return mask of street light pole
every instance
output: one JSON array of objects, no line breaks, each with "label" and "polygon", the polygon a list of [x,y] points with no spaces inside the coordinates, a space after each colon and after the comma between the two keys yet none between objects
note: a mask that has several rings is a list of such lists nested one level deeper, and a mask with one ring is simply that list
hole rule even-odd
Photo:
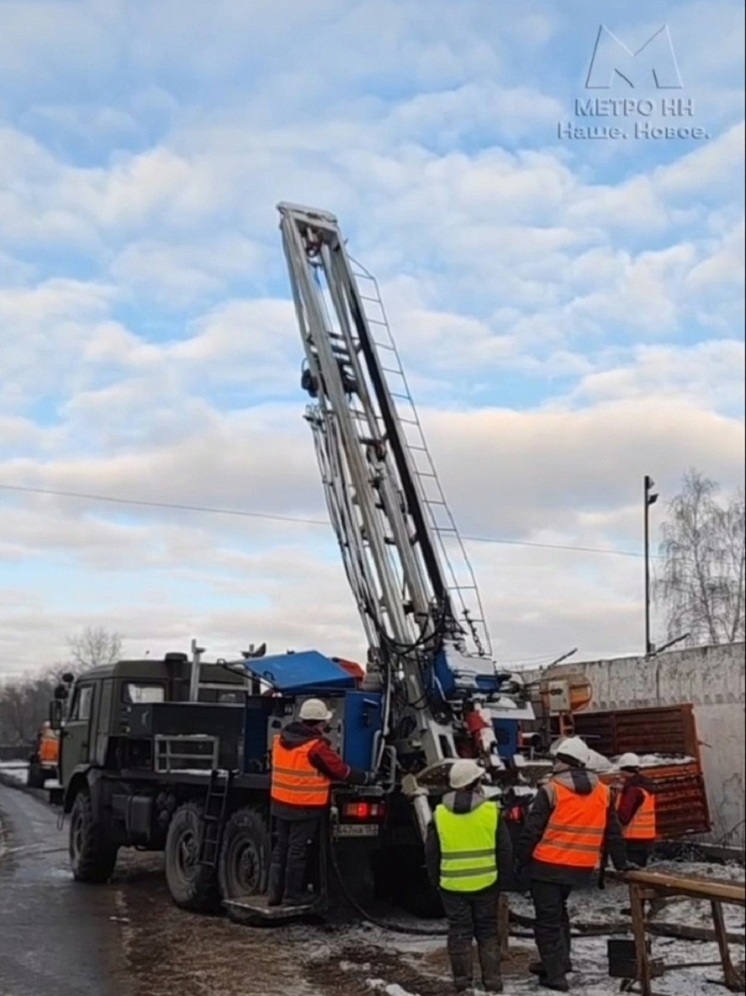
[{"label": "street light pole", "polygon": [[649,509],[657,500],[659,496],[657,493],[651,493],[655,483],[650,476],[644,475],[643,505],[644,511],[644,568],[645,590],[644,594],[645,606],[645,657],[650,656],[655,650],[650,638],[650,576],[649,553]]}]

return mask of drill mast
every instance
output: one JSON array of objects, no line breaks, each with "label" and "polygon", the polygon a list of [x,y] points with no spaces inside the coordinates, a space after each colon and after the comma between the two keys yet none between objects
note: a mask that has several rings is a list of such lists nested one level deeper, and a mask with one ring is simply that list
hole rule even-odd
[{"label": "drill mast", "polygon": [[329,513],[368,640],[370,671],[378,672],[386,697],[384,733],[396,747],[399,759],[410,757],[414,770],[463,754],[457,742],[461,734],[476,741],[493,766],[502,768],[490,722],[479,737],[474,712],[484,711],[484,702],[496,703],[498,712],[519,719],[513,677],[497,671],[493,660],[475,579],[439,483],[401,365],[374,278],[349,257],[336,217],[326,212],[284,203],[279,205],[282,239],[305,356],[302,385],[313,398],[304,415],[312,429]]}]

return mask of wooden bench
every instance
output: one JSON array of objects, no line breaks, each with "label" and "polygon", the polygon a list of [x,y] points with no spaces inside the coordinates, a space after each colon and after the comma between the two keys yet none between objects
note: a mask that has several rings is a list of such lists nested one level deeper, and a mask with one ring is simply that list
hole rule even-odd
[{"label": "wooden bench", "polygon": [[[637,980],[640,984],[641,996],[653,996],[651,988],[652,973],[648,952],[647,921],[645,915],[645,903],[660,897],[686,897],[710,902],[714,926],[726,987],[733,991],[743,991],[743,983],[735,969],[731,960],[722,906],[723,902],[746,908],[746,883],[677,875],[639,870],[617,876],[628,884],[637,964]],[[666,965],[664,970],[679,967],[675,965]]]}]

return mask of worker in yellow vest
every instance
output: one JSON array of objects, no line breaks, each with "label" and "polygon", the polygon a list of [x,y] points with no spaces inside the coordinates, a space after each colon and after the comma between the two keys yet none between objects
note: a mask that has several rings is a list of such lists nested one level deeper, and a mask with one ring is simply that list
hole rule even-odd
[{"label": "worker in yellow vest", "polygon": [[572,971],[570,956],[570,924],[566,901],[574,888],[588,886],[593,882],[595,871],[608,854],[617,870],[624,870],[627,865],[625,845],[609,790],[588,767],[591,752],[580,737],[571,737],[562,741],[557,749],[551,779],[538,791],[530,809],[516,848],[516,872],[519,876],[530,865],[531,892],[535,910],[535,938],[540,960],[529,966],[529,970],[538,976],[540,986],[554,991],[569,992],[567,974]]},{"label": "worker in yellow vest", "polygon": [[656,809],[655,797],[650,782],[641,774],[641,760],[637,754],[629,752],[622,755],[616,763],[623,776],[623,781],[616,800],[617,814],[627,846],[627,854],[630,861],[642,867],[646,866],[654,846],[657,834]]},{"label": "worker in yellow vest", "polygon": [[268,906],[301,906],[312,900],[305,888],[306,867],[309,850],[318,837],[322,819],[329,807],[332,782],[359,785],[374,784],[375,774],[352,768],[341,758],[324,735],[333,714],[322,700],[310,697],[301,704],[298,720],[288,724],[273,742],[271,761],[270,811],[277,831],[277,839],[270,864],[268,890]]},{"label": "worker in yellow vest", "polygon": [[448,924],[447,946],[456,992],[464,992],[473,985],[473,939],[476,939],[483,984],[487,993],[503,992],[500,964],[500,945],[498,937],[498,898],[501,874],[509,875],[512,868],[512,845],[507,826],[496,802],[486,800],[481,783],[486,771],[473,759],[461,759],[453,762],[449,774],[449,785],[453,791],[446,794],[435,810],[426,841],[426,860],[430,879],[439,889]]}]

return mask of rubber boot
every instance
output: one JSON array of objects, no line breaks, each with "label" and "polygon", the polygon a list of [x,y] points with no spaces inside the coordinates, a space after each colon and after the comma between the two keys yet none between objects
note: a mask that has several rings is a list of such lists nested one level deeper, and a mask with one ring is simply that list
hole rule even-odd
[{"label": "rubber boot", "polygon": [[503,993],[500,960],[500,949],[498,939],[494,937],[478,941],[478,954],[484,988],[489,993]]},{"label": "rubber boot", "polygon": [[551,954],[545,953],[541,956],[544,972],[537,978],[540,986],[554,991],[565,992],[569,991],[569,985],[565,976],[565,955],[564,946],[561,942]]},{"label": "rubber boot", "polygon": [[448,953],[456,992],[461,993],[471,988],[473,980],[473,950],[471,940],[467,942],[461,941],[448,943]]},{"label": "rubber boot", "polygon": [[547,976],[540,976],[538,982],[539,986],[557,992],[570,992],[570,987],[568,981],[563,975],[550,980]]},{"label": "rubber boot", "polygon": [[564,957],[564,972],[567,974],[573,971],[571,959],[571,929],[569,919],[563,919],[561,927],[561,932]]},{"label": "rubber boot", "polygon": [[[547,974],[542,961],[538,960],[529,963],[528,968],[529,973],[538,976],[543,976]],[[568,945],[565,945],[565,953],[564,968],[565,974],[568,974],[574,970],[568,954],[567,955]]]},{"label": "rubber boot", "polygon": [[303,905],[308,901],[307,896],[303,890],[305,875],[305,869],[301,866],[295,865],[288,861],[285,874],[285,892],[283,900],[283,905],[292,906]]},{"label": "rubber boot", "polygon": [[284,888],[284,869],[281,863],[274,859],[270,865],[268,877],[267,902],[269,906],[277,906],[281,905]]}]

